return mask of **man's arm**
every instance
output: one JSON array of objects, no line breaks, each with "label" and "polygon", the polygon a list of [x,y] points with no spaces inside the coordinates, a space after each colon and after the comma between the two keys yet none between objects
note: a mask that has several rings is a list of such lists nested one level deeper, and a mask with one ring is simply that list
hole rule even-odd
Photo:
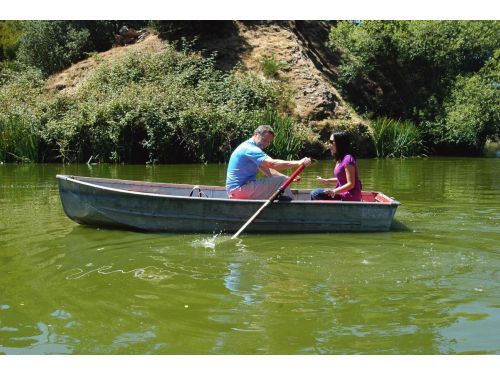
[{"label": "man's arm", "polygon": [[311,164],[310,158],[305,158],[298,160],[289,161],[278,159],[273,159],[269,157],[261,162],[260,168],[264,167],[270,169],[274,169],[275,171],[287,169],[295,167],[304,164],[307,166]]},{"label": "man's arm", "polygon": [[262,166],[263,162],[259,168],[259,169],[263,174],[269,177],[274,176],[286,176],[274,169],[272,168]]}]

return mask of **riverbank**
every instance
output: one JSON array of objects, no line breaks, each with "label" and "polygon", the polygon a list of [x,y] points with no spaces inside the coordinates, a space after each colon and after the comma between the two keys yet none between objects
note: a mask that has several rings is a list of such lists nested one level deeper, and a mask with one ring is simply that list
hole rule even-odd
[{"label": "riverbank", "polygon": [[[492,37],[498,24],[489,22],[436,21],[354,22],[287,21],[134,21],[137,27],[150,26],[134,44],[112,47],[116,25],[111,21],[48,21],[0,22],[3,27],[20,41],[17,61],[3,61],[0,67],[0,137],[0,162],[56,162],[141,163],[224,162],[233,150],[259,124],[269,123],[282,132],[270,153],[279,158],[290,158],[305,154],[317,158],[328,156],[324,143],[333,130],[347,130],[351,135],[355,154],[359,157],[404,157],[416,155],[480,155],[485,142],[498,139],[497,85],[493,81],[498,68],[497,40]],[[418,50],[419,61],[425,61],[425,68],[414,64],[412,49],[405,40],[418,45],[426,30],[431,31],[433,42],[450,33],[460,40],[460,35],[478,35],[478,45],[466,43],[449,52],[443,43],[434,43],[432,49]],[[431,58],[440,54],[454,56],[461,61],[461,66]],[[471,51],[481,50],[481,59],[470,64]],[[425,69],[435,72],[430,88]],[[378,43],[380,32],[391,43]],[[48,47],[39,49],[41,39]],[[394,67],[390,61],[400,61]]]}]

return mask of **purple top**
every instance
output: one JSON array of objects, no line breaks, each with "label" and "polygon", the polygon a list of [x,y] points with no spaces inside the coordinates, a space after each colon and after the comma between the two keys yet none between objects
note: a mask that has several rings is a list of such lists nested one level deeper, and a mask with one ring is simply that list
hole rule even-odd
[{"label": "purple top", "polygon": [[351,154],[347,154],[340,163],[336,164],[334,170],[334,174],[337,179],[336,187],[339,187],[347,183],[346,172],[345,170],[348,165],[353,165],[355,170],[355,177],[354,175],[355,186],[350,190],[339,194],[342,198],[343,201],[361,201],[361,196],[362,186],[361,182],[359,178],[359,174],[355,158]]}]

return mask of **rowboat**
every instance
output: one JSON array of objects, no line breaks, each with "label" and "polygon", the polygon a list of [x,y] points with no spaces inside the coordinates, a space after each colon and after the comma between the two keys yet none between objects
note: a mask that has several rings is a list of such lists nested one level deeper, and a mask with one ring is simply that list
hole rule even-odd
[{"label": "rowboat", "polygon": [[[261,207],[265,200],[251,200],[229,199],[224,187],[214,186],[135,181],[64,175],[56,175],[63,207],[66,215],[77,223],[99,227],[111,227],[153,232],[234,233]],[[399,202],[379,192],[362,192],[362,202],[318,201],[310,201],[310,189],[291,189],[295,199],[290,202],[277,201],[271,204],[244,232],[301,233],[326,232],[368,232],[389,231]]]}]

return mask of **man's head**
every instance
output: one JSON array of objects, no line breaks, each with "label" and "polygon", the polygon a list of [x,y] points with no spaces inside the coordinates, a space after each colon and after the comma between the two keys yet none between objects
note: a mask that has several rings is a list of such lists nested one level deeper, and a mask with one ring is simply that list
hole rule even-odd
[{"label": "man's head", "polygon": [[274,132],[273,128],[269,125],[260,125],[259,127],[255,129],[253,136],[253,138],[256,144],[259,148],[264,149],[269,146],[272,142],[274,138]]}]

